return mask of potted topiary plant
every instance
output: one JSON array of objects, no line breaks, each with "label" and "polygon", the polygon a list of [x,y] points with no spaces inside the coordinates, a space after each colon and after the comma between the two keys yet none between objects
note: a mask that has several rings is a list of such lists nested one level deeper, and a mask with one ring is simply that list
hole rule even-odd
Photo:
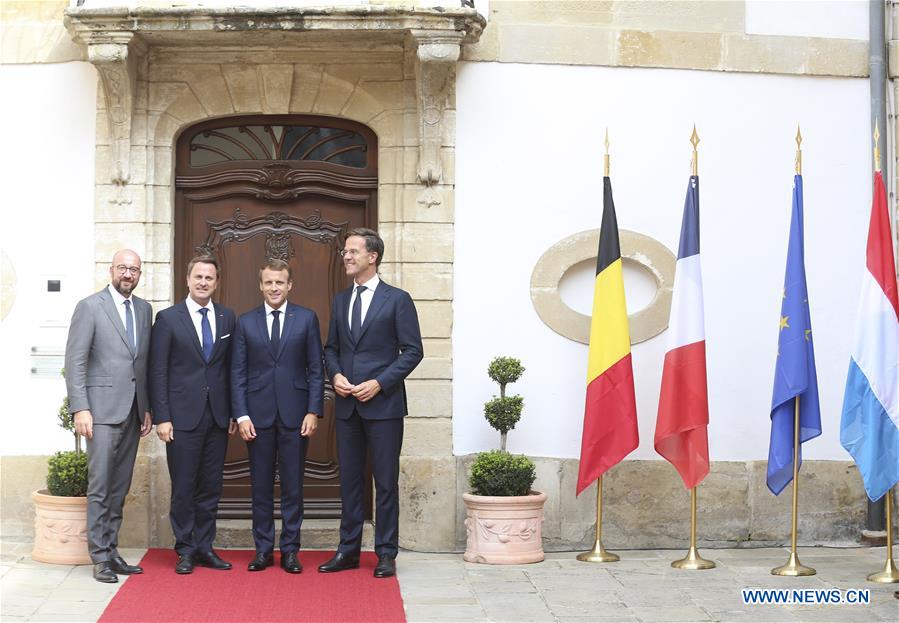
[{"label": "potted topiary plant", "polygon": [[522,455],[514,455],[505,450],[508,431],[513,429],[519,420],[523,409],[522,396],[506,396],[506,386],[518,380],[525,370],[520,361],[510,357],[497,357],[489,364],[488,375],[500,386],[500,393],[484,405],[484,415],[490,425],[500,433],[500,449],[479,453],[471,467],[469,483],[472,492],[463,494],[467,515],[465,522],[467,533],[467,544],[463,559],[469,562],[497,564],[519,564],[537,562],[544,560],[542,541],[543,508],[547,495],[530,489],[536,477],[536,467],[530,459]]},{"label": "potted topiary plant", "polygon": [[58,564],[90,564],[87,543],[87,454],[82,450],[80,435],[75,431],[73,418],[69,411],[67,397],[58,411],[59,426],[74,434],[74,450],[55,453],[48,461],[47,489],[35,491],[32,495],[35,506],[35,541],[31,557],[36,561]]}]

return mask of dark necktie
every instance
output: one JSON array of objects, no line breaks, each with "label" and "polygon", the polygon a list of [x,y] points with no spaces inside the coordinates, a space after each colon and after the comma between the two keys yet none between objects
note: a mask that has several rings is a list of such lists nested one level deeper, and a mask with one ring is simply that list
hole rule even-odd
[{"label": "dark necktie", "polygon": [[366,286],[361,285],[356,287],[356,297],[352,306],[351,319],[351,334],[354,341],[358,341],[361,332],[362,318],[362,305],[361,298],[362,292],[366,290]]},{"label": "dark necktie", "polygon": [[208,317],[209,308],[202,308],[199,310],[202,315],[201,325],[202,341],[202,348],[204,357],[207,362],[209,362],[212,355],[214,342],[210,323]]},{"label": "dark necktie", "polygon": [[136,344],[134,322],[133,314],[131,308],[131,300],[124,300],[125,310],[125,326],[126,334],[132,347],[136,349]]},{"label": "dark necktie", "polygon": [[281,311],[277,310],[273,310],[272,313],[273,318],[272,322],[270,338],[272,349],[276,355],[279,351],[280,339],[280,323],[279,316]]}]

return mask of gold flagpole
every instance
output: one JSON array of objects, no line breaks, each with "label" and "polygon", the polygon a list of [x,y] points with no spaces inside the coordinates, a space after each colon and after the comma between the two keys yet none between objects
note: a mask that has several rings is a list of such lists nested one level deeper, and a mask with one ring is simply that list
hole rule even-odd
[{"label": "gold flagpole", "polygon": [[[690,547],[686,556],[683,558],[672,562],[671,566],[678,569],[699,570],[715,568],[716,564],[712,561],[705,559],[701,557],[696,546],[697,506],[697,491],[695,485],[691,490],[691,528]],[[692,164],[692,176],[698,176],[698,152],[697,147],[700,140],[694,123],[693,131],[689,142],[693,145]]]},{"label": "gold flagpole", "polygon": [[899,572],[894,561],[892,552],[893,548],[892,505],[892,488],[886,492],[886,498],[885,507],[886,511],[887,549],[887,559],[883,571],[869,575],[867,579],[872,582],[883,583],[894,583],[899,582]]},{"label": "gold flagpole", "polygon": [[603,478],[601,474],[597,480],[597,504],[596,521],[595,542],[593,548],[589,551],[577,555],[577,560],[585,562],[614,562],[620,560],[619,556],[604,549],[602,542],[602,508],[603,486]]},{"label": "gold flagpole", "polygon": [[[791,539],[791,553],[788,561],[785,565],[772,569],[772,575],[785,576],[808,576],[816,574],[816,570],[801,564],[797,554],[798,490],[798,481],[800,446],[800,397],[796,395],[794,414],[794,440],[793,463]],[[802,138],[798,125],[796,138],[797,148],[795,162],[796,174],[801,176],[801,146]]]},{"label": "gold flagpole", "polygon": [[[597,480],[597,504],[596,519],[595,542],[593,548],[589,551],[577,555],[577,560],[585,562],[614,562],[620,560],[619,556],[604,549],[602,542],[602,508],[603,486],[603,477],[601,474]],[[610,173],[610,165],[608,127],[606,128],[604,143],[605,148],[604,161],[604,176],[608,177]]]},{"label": "gold flagpole", "polygon": [[[894,583],[899,582],[899,573],[893,559],[893,552],[892,503],[892,488],[885,495],[886,528],[887,532],[887,559],[883,571],[869,575],[867,579],[872,582],[883,583]],[[881,170],[880,162],[879,139],[880,134],[877,121],[875,119],[874,144],[874,152],[875,172]]]}]

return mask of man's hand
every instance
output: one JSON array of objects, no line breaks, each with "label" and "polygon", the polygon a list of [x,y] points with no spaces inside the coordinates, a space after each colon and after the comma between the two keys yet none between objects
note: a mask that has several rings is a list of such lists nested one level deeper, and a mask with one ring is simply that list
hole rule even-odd
[{"label": "man's hand", "polygon": [[140,429],[140,436],[143,437],[147,436],[151,431],[153,425],[152,420],[151,413],[147,410],[144,415],[143,422]]},{"label": "man's hand", "polygon": [[372,379],[359,384],[354,387],[350,393],[361,402],[366,402],[370,400],[379,393],[381,388],[379,382],[376,380]]},{"label": "man's hand", "polygon": [[233,436],[238,429],[238,425],[236,421],[236,420],[231,419],[229,422],[228,432],[229,436]]},{"label": "man's hand", "polygon": [[243,440],[249,442],[256,438],[256,432],[253,424],[250,419],[246,419],[238,424],[240,435]]},{"label": "man's hand", "polygon": [[92,439],[92,428],[93,420],[90,410],[81,410],[73,414],[75,430],[76,433],[87,439]]},{"label": "man's hand", "polygon": [[301,428],[300,435],[304,437],[311,437],[316,433],[318,422],[318,418],[316,414],[312,413],[307,413],[304,418]]},{"label": "man's hand", "polygon": [[166,443],[173,441],[174,435],[173,426],[171,422],[163,422],[158,424],[156,428],[156,432],[159,439]]},{"label": "man's hand", "polygon": [[333,383],[335,391],[338,395],[345,398],[349,396],[355,387],[350,383],[346,377],[340,373],[334,374]]}]

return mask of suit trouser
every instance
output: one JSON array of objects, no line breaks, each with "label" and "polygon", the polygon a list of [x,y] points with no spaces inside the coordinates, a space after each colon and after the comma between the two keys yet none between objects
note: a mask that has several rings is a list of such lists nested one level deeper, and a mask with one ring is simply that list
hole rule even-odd
[{"label": "suit trouser", "polygon": [[256,552],[267,554],[274,550],[274,495],[275,467],[277,463],[281,496],[280,501],[282,524],[279,547],[282,553],[298,552],[300,545],[300,531],[303,518],[303,478],[308,438],[300,436],[300,428],[287,428],[276,414],[274,426],[267,428],[256,428],[256,438],[247,444],[252,492],[252,529]]},{"label": "suit trouser", "polygon": [[204,413],[197,427],[192,431],[176,430],[172,441],[166,444],[167,461],[171,480],[171,496],[170,519],[175,539],[175,549],[179,555],[191,555],[197,552],[206,553],[212,550],[216,532],[216,515],[223,484],[223,468],[227,447],[227,429],[222,429],[215,422],[208,400]]},{"label": "suit trouser", "polygon": [[119,529],[121,525],[125,498],[130,488],[140,434],[140,421],[135,401],[129,416],[120,424],[93,424],[92,438],[86,440],[88,463],[87,515],[88,521],[88,545],[90,557],[94,563],[103,562],[119,555],[117,548]]},{"label": "suit trouser", "polygon": [[340,469],[340,484],[342,505],[339,553],[357,555],[361,548],[364,513],[363,502],[366,456],[370,451],[376,496],[375,519],[375,551],[378,556],[386,555],[396,557],[398,549],[399,494],[398,490],[399,460],[403,436],[403,418],[379,419],[363,419],[355,409],[349,419],[336,419],[336,428]]}]

